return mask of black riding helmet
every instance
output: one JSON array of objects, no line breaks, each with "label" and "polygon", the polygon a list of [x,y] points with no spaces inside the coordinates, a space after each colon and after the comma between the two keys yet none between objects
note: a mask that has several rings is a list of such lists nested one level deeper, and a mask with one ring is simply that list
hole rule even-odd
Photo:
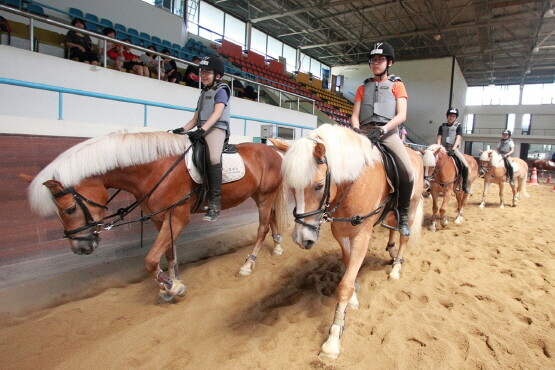
[{"label": "black riding helmet", "polygon": [[213,56],[207,56],[202,59],[199,63],[200,70],[201,69],[205,69],[214,71],[215,76],[219,74],[220,76],[220,80],[224,75],[224,65],[222,61],[217,57]]},{"label": "black riding helmet", "polygon": [[512,134],[511,131],[512,130],[505,130],[502,132],[502,135],[505,134],[507,134],[510,138]]},{"label": "black riding helmet", "polygon": [[388,60],[395,61],[395,56],[394,49],[390,44],[383,42],[376,42],[368,55],[369,60],[373,55],[382,55],[386,56]]},{"label": "black riding helmet", "polygon": [[448,109],[446,113],[446,117],[447,116],[451,114],[455,114],[458,118],[459,115],[459,112],[457,108],[452,107]]}]

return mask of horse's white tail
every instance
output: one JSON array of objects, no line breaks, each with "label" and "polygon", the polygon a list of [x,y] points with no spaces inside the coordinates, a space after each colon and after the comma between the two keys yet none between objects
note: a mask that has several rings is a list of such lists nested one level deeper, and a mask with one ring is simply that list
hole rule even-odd
[{"label": "horse's white tail", "polygon": [[277,226],[281,233],[285,232],[285,231],[288,226],[288,189],[284,181],[282,181],[275,199],[274,203],[275,219]]},{"label": "horse's white tail", "polygon": [[528,176],[528,174],[527,171],[520,183],[520,193],[525,197],[530,197],[529,193],[527,192],[526,187]]},{"label": "horse's white tail", "polygon": [[413,245],[419,244],[421,233],[423,221],[424,211],[424,198],[421,196],[418,203],[413,222],[410,227],[411,231],[411,235],[409,241]]}]

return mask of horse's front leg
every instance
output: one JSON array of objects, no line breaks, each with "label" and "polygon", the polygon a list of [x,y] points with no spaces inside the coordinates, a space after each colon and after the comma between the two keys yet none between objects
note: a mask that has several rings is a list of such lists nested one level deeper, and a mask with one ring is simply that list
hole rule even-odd
[{"label": "horse's front leg", "polygon": [[[342,258],[345,268],[347,267],[349,262],[351,250],[351,240],[347,237],[342,238],[336,237],[341,248],[342,254]],[[357,295],[359,289],[359,285],[358,281],[355,281],[355,289],[350,299],[349,300],[348,305],[350,308],[357,309],[359,308],[359,303]]]},{"label": "horse's front leg", "polygon": [[457,215],[454,221],[454,223],[458,225],[462,223],[464,219],[463,214],[463,210],[466,205],[468,198],[469,194],[468,194],[463,191],[459,191],[456,193],[457,203]]},{"label": "horse's front leg", "polygon": [[499,207],[503,209],[504,207],[504,196],[503,192],[504,188],[504,179],[500,179],[499,184],[499,189],[500,205]]},{"label": "horse's front leg", "polygon": [[479,208],[484,208],[485,206],[486,199],[490,184],[490,182],[489,182],[484,179],[484,186],[482,200],[479,206]]},{"label": "horse's front leg", "polygon": [[343,333],[345,325],[345,317],[347,306],[355,291],[356,277],[367,251],[371,232],[362,232],[350,241],[350,255],[346,271],[338,287],[338,303],[335,310],[334,319],[329,331],[329,335],[327,341],[322,345],[320,355],[328,357],[333,359],[337,358],[340,352],[340,339]]},{"label": "horse's front leg", "polygon": [[[170,229],[169,215],[167,215],[159,228],[159,232],[154,244],[145,259],[145,267],[146,271],[153,275],[160,288],[160,296],[166,301],[171,301],[177,295],[183,295],[185,292],[185,286],[177,278],[176,270],[177,260],[174,252],[170,247],[188,222],[188,210],[180,212],[176,211],[172,218],[172,226]],[[168,259],[168,269],[169,275],[163,272],[160,266],[160,259],[164,253]],[[187,213],[186,217],[182,214]]]},{"label": "horse's front leg", "polygon": [[[256,241],[252,251],[248,256],[238,273],[238,276],[246,276],[252,274],[259,250],[270,228],[270,216],[272,209],[272,205],[275,198],[275,193],[274,197],[270,196],[264,197],[261,199],[257,197],[253,197],[259,209],[259,223]],[[274,240],[278,239],[281,243],[281,237],[278,233]]]},{"label": "horse's front leg", "polygon": [[439,191],[438,191],[434,189],[431,190],[432,200],[432,217],[431,224],[429,228],[430,231],[435,232],[436,230],[436,221],[438,210],[439,210],[438,205],[438,201]]},{"label": "horse's front leg", "polygon": [[272,233],[272,238],[274,242],[274,247],[271,253],[275,256],[280,256],[283,254],[283,250],[281,246],[283,239],[281,235],[281,231],[280,231],[276,221],[276,217],[275,212],[276,211],[272,210],[270,220],[270,226]]},{"label": "horse's front leg", "polygon": [[443,200],[441,207],[439,211],[440,215],[440,222],[441,226],[445,228],[448,224],[448,219],[446,215],[447,207],[451,196],[453,184],[444,187],[443,192],[444,195]]},{"label": "horse's front leg", "polygon": [[[511,187],[513,196],[512,201],[512,206],[515,207],[518,205],[518,201],[519,199],[516,182],[519,180],[517,178],[514,185],[510,185]],[[516,175],[515,176],[516,178]]]}]

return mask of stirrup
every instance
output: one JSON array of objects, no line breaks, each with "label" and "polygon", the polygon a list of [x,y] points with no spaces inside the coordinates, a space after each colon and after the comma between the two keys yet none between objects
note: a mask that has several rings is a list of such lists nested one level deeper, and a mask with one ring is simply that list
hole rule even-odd
[{"label": "stirrup", "polygon": [[204,217],[203,218],[204,221],[211,221],[209,222],[215,221],[218,219],[219,215],[220,212],[213,209],[208,209]]}]

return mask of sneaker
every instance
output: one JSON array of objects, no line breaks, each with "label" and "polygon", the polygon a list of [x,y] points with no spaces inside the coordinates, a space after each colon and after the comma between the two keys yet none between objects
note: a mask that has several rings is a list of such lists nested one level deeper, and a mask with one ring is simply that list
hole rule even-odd
[{"label": "sneaker", "polygon": [[212,209],[208,209],[208,210],[203,218],[204,221],[208,221],[212,222],[217,220],[219,216],[219,211],[214,210]]}]

